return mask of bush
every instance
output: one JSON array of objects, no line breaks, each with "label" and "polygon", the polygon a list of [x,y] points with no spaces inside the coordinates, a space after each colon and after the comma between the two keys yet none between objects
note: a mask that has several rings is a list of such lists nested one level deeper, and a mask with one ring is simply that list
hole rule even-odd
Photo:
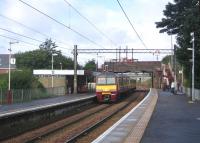
[{"label": "bush", "polygon": [[[34,77],[31,70],[23,69],[25,70],[20,70],[12,71],[11,74],[11,89],[22,89],[39,88],[44,88],[42,84],[40,83],[36,77]],[[0,88],[5,89],[9,88],[8,87],[8,74],[2,74],[4,75],[0,75]]]}]

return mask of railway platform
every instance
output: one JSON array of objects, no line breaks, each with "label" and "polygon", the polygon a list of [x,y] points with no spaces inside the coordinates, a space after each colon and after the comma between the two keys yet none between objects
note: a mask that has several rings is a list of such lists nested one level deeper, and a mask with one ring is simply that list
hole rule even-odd
[{"label": "railway platform", "polygon": [[183,94],[175,95],[169,92],[164,92],[156,89],[152,89],[146,98],[138,105],[134,108],[126,115],[96,139],[92,143],[189,143],[187,142],[195,143],[199,143],[200,139],[200,102],[195,102],[191,104],[188,97]]},{"label": "railway platform", "polygon": [[71,94],[71,95],[62,96],[49,98],[43,99],[34,100],[30,102],[24,103],[20,103],[8,105],[0,105],[0,118],[9,117],[7,116],[12,116],[23,113],[27,112],[38,111],[36,110],[46,109],[51,107],[55,107],[57,106],[71,103],[86,99],[94,98],[95,96],[95,94],[79,94],[75,95]]},{"label": "railway platform", "polygon": [[135,107],[117,122],[112,126],[96,139],[91,143],[139,143],[147,125],[149,120],[151,116],[157,101],[158,96],[157,91],[156,89],[151,89],[147,96]]},{"label": "railway platform", "polygon": [[159,92],[159,96],[158,100],[157,105],[150,121],[148,125],[141,141],[141,143],[199,143],[200,141],[200,102],[197,102],[191,103],[189,98],[184,95],[176,95],[172,94],[169,92]]}]

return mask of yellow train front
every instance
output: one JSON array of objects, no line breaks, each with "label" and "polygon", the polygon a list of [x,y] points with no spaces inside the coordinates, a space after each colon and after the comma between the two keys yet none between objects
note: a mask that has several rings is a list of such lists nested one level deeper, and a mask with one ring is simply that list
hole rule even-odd
[{"label": "yellow train front", "polygon": [[136,81],[122,74],[117,74],[109,72],[105,72],[100,74],[99,74],[96,79],[96,94],[98,102],[115,102],[119,99],[121,98],[122,94],[127,92],[136,88]]}]

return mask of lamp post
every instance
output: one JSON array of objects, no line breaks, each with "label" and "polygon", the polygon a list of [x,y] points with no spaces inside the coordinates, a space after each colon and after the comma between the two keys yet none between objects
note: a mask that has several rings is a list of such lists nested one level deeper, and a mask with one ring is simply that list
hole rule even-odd
[{"label": "lamp post", "polygon": [[9,72],[8,70],[9,74],[8,85],[8,91],[7,98],[7,102],[10,103],[12,102],[11,91],[11,85],[10,87],[11,83],[11,79],[10,81],[11,77],[11,70],[10,72],[11,67],[10,62],[11,64],[11,53],[12,49],[11,51],[11,45],[14,44],[18,43],[18,41],[16,42],[9,42],[10,48],[8,49],[9,51],[9,65],[8,63],[9,67]]},{"label": "lamp post", "polygon": [[51,83],[53,89],[54,85],[53,79],[54,80],[53,78],[54,74],[54,66],[53,68],[54,58],[53,57],[57,55],[58,54],[52,53],[52,85]]},{"label": "lamp post", "polygon": [[191,33],[192,39],[192,101],[196,100],[195,99],[194,95],[195,97],[194,92],[194,61],[195,63],[194,58],[195,54],[194,56],[195,49],[193,48],[195,48],[194,43],[194,33],[195,32]]},{"label": "lamp post", "polygon": [[194,43],[195,45],[194,40],[195,40],[194,37],[194,32],[191,33],[192,41],[191,39],[192,44],[192,48],[188,48],[188,50],[192,50],[192,101],[195,101],[195,97],[194,88],[194,69],[195,57],[195,53],[194,55],[195,51],[195,47]]},{"label": "lamp post", "polygon": [[9,81],[8,88],[9,92],[11,88],[10,84],[11,72],[10,73],[11,66],[10,68],[11,64],[10,66],[11,58],[11,53],[12,49],[11,51],[11,45],[14,44],[19,43],[17,42],[9,42],[10,48],[8,49],[9,51]]},{"label": "lamp post", "polygon": [[60,61],[60,67],[62,71],[62,63]]}]

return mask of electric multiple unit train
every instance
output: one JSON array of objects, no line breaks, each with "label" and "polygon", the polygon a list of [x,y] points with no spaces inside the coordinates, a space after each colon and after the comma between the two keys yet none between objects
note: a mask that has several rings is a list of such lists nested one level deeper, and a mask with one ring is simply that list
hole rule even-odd
[{"label": "electric multiple unit train", "polygon": [[123,74],[117,74],[110,72],[106,72],[99,74],[96,78],[96,94],[98,102],[115,102],[120,99],[123,95],[123,94],[132,90],[136,89],[136,80],[129,77]]}]

